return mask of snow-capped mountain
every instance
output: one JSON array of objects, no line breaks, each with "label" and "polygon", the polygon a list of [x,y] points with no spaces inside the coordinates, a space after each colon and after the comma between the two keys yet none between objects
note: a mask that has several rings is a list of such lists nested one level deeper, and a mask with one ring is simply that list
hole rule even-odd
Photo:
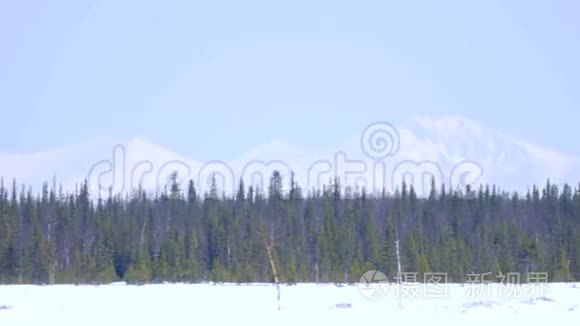
[{"label": "snow-capped mountain", "polygon": [[176,170],[183,174],[185,168],[197,168],[200,164],[185,158],[158,145],[150,143],[138,137],[125,142],[117,141],[111,138],[99,138],[77,145],[30,154],[12,154],[0,153],[0,171],[5,183],[9,183],[12,179],[16,179],[19,184],[24,184],[37,191],[45,181],[52,187],[54,181],[66,191],[72,191],[86,179],[92,191],[101,191],[101,195],[106,195],[111,187],[112,192],[123,192],[142,184],[145,188],[153,189],[156,184],[161,184],[171,174],[167,170]]},{"label": "snow-capped mountain", "polygon": [[300,148],[280,139],[255,147],[231,162],[213,161],[196,161],[138,137],[121,142],[110,138],[101,138],[73,146],[29,154],[0,153],[0,174],[8,184],[13,177],[37,190],[43,182],[52,182],[53,178],[67,190],[71,190],[86,178],[92,192],[104,196],[109,192],[126,192],[140,185],[149,190],[162,190],[166,185],[172,172],[176,171],[181,182],[192,178],[201,191],[207,190],[213,175],[221,191],[228,193],[236,190],[240,179],[244,180],[246,186],[251,184],[266,189],[272,170],[279,170],[287,184],[292,171],[297,182],[305,189],[319,188],[337,175],[343,185],[365,187],[370,191],[393,191],[404,181],[413,185],[420,195],[427,195],[433,177],[438,184],[444,183],[453,187],[491,183],[510,191],[525,191],[531,184],[543,184],[548,178],[557,183],[576,183],[580,178],[580,159],[520,141],[466,118],[454,116],[434,119],[428,118],[416,118],[399,126],[379,122],[370,124],[339,149]]},{"label": "snow-capped mountain", "polygon": [[483,169],[482,181],[496,184],[507,190],[524,191],[533,184],[544,184],[547,179],[557,183],[577,183],[580,179],[580,158],[560,153],[524,142],[482,125],[472,120],[462,117],[448,117],[438,119],[416,118],[411,124],[409,136],[409,145],[416,143],[420,146],[428,143],[433,149],[431,159],[436,161],[443,165],[453,165],[465,159],[475,162]]}]

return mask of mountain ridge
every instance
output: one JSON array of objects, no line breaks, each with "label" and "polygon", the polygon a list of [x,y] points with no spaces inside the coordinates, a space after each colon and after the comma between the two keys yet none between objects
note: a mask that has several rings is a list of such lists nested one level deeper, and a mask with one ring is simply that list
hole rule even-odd
[{"label": "mountain ridge", "polygon": [[[227,192],[236,190],[238,179],[243,179],[247,185],[254,184],[266,190],[269,176],[274,169],[282,170],[285,181],[295,171],[296,181],[308,189],[317,188],[337,175],[347,185],[392,191],[410,174],[412,184],[426,187],[424,173],[436,175],[437,182],[455,186],[451,175],[460,166],[474,180],[473,185],[484,183],[495,184],[508,191],[525,191],[533,184],[542,183],[549,179],[556,183],[576,183],[580,178],[580,158],[519,140],[463,116],[429,117],[414,117],[398,128],[384,124],[371,124],[355,141],[345,144],[341,150],[317,149],[295,146],[283,139],[277,138],[249,150],[230,162],[216,161],[201,162],[184,156],[163,146],[137,136],[122,141],[107,137],[98,137],[83,143],[32,153],[0,153],[0,168],[4,180],[16,179],[36,189],[44,182],[50,182],[54,177],[69,190],[86,178],[93,184],[92,191],[107,191],[110,186],[114,191],[125,192],[141,184],[146,188],[158,191],[166,186],[172,171],[177,171],[181,182],[192,178],[200,188],[207,188],[211,174],[217,175],[221,186]],[[375,153],[368,153],[373,150],[391,150],[390,156],[377,158]],[[377,134],[368,133],[378,139],[365,139],[367,131],[376,128]]]}]

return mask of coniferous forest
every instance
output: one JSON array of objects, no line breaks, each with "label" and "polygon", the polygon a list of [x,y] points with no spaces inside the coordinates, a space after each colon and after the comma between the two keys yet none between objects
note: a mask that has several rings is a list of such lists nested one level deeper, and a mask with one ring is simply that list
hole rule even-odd
[{"label": "coniferous forest", "polygon": [[526,194],[507,193],[491,185],[473,189],[447,190],[445,186],[433,184],[428,198],[419,198],[413,188],[404,184],[393,194],[369,194],[364,191],[343,187],[335,180],[317,191],[306,191],[291,180],[283,180],[278,172],[273,172],[268,189],[255,189],[241,184],[236,195],[224,196],[213,183],[209,193],[198,193],[193,183],[178,184],[174,175],[172,184],[161,194],[151,195],[139,189],[129,196],[110,196],[106,198],[90,198],[86,181],[72,194],[45,185],[38,194],[15,182],[0,182],[0,283],[26,284],[135,282],[272,282],[275,278],[282,282],[358,282],[364,272],[375,269],[383,271],[391,280],[397,275],[396,240],[400,239],[400,252],[403,272],[416,272],[420,276],[428,272],[448,273],[448,281],[465,282],[469,273],[547,272],[551,281],[567,281],[580,278],[580,188],[550,184],[532,187]]}]

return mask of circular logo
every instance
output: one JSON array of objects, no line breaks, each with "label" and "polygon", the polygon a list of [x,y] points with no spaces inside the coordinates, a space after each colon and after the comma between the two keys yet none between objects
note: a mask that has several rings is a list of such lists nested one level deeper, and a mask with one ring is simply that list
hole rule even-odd
[{"label": "circular logo", "polygon": [[371,158],[376,159],[382,159],[394,156],[398,153],[400,145],[400,138],[399,131],[391,124],[384,122],[376,122],[366,127],[361,136],[361,146],[364,153]]},{"label": "circular logo", "polygon": [[360,292],[365,298],[373,300],[377,300],[383,298],[387,295],[389,282],[387,276],[383,272],[375,270],[371,270],[364,273],[360,280],[359,287]]}]

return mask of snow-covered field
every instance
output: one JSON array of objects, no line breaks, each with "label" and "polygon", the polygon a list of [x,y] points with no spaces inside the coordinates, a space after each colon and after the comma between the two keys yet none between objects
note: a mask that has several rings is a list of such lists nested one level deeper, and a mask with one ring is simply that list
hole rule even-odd
[{"label": "snow-covered field", "polygon": [[276,289],[273,285],[259,284],[236,285],[194,284],[169,284],[134,286],[119,284],[96,286],[57,285],[53,286],[0,286],[0,326],[31,325],[208,325],[432,325],[489,325],[495,323],[518,325],[580,325],[580,283],[567,283],[531,287],[518,286],[454,284],[436,287],[408,285],[401,288],[394,284],[384,285],[380,288],[362,288],[357,285],[323,285],[303,284],[281,287],[280,310],[277,301]]}]

